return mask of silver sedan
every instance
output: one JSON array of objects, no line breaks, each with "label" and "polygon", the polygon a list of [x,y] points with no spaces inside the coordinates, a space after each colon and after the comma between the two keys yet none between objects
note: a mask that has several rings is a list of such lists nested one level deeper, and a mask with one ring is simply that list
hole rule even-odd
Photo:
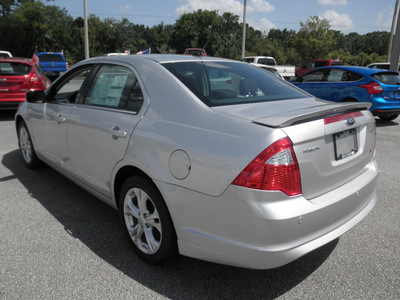
[{"label": "silver sedan", "polygon": [[27,92],[27,101],[20,106],[15,119],[21,153],[26,167],[35,168],[44,163],[52,167],[120,212],[123,229],[138,256],[153,264],[163,263],[177,253],[213,262],[249,268],[264,269],[282,266],[335,239],[353,227],[369,213],[377,201],[376,190],[379,171],[374,157],[376,138],[374,119],[365,103],[338,104],[319,100],[269,73],[245,63],[215,58],[169,55],[128,55],[92,58],[79,63],[58,79],[44,92]]}]

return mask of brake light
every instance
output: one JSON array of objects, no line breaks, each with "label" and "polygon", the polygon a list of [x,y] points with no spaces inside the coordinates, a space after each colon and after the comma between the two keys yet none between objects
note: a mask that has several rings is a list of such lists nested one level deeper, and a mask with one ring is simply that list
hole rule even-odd
[{"label": "brake light", "polygon": [[66,62],[66,69],[70,68],[69,67],[68,62]]},{"label": "brake light", "polygon": [[364,116],[362,112],[358,111],[358,112],[349,113],[335,116],[326,118],[324,120],[324,124],[326,125],[337,122],[346,120],[350,118],[364,117],[362,116]]},{"label": "brake light", "polygon": [[41,83],[41,78],[39,77],[35,74],[33,74],[30,79],[30,83],[36,85],[42,84]]},{"label": "brake light", "polygon": [[382,86],[377,83],[373,81],[367,84],[362,84],[357,86],[361,87],[366,88],[369,94],[379,94],[383,92],[383,90]]},{"label": "brake light", "polygon": [[277,191],[281,191],[289,196],[293,196],[301,194],[301,184],[299,167],[294,152],[291,140],[287,137],[275,142],[258,155],[239,175],[233,182],[232,184],[253,189]]}]

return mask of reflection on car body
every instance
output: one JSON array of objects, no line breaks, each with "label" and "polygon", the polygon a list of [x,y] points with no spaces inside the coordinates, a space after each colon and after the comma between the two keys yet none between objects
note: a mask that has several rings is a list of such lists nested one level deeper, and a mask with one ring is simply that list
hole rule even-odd
[{"label": "reflection on car body", "polygon": [[20,149],[26,166],[33,168],[45,162],[119,211],[124,230],[137,255],[151,263],[163,263],[176,253],[214,262],[249,268],[265,269],[284,265],[340,236],[364,218],[375,204],[378,167],[374,157],[376,136],[374,119],[365,103],[337,104],[317,99],[265,71],[247,64],[223,59],[172,55],[129,56],[92,58],[77,64],[61,77],[45,92],[28,93],[26,102],[19,109],[15,118]]}]

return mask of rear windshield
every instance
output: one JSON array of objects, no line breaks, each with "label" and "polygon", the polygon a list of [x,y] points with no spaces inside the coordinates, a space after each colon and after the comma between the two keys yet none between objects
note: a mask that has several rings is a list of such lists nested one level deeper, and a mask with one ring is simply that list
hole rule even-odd
[{"label": "rear windshield", "polygon": [[64,61],[63,57],[61,55],[57,54],[40,54],[39,57],[39,61]]},{"label": "rear windshield", "polygon": [[16,76],[25,75],[29,74],[32,68],[31,66],[23,63],[11,62],[0,62],[0,75]]},{"label": "rear windshield", "polygon": [[217,106],[283,100],[308,97],[308,95],[293,87],[288,83],[272,74],[261,69],[248,64],[229,62],[178,62],[173,63],[162,64],[195,94],[200,99],[208,106]]},{"label": "rear windshield", "polygon": [[200,50],[192,49],[190,50],[186,50],[186,54],[190,55],[201,56],[202,56],[203,52],[203,50]]},{"label": "rear windshield", "polygon": [[400,85],[400,78],[399,73],[393,72],[384,72],[380,73],[377,73],[370,76],[381,83],[389,85]]}]

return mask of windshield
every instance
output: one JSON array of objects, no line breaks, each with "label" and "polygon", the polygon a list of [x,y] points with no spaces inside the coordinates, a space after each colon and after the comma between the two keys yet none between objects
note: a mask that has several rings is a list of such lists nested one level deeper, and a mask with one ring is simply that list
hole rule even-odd
[{"label": "windshield", "polygon": [[370,76],[381,83],[388,85],[400,85],[400,77],[398,73],[394,72],[384,72],[380,73],[377,73]]},{"label": "windshield", "polygon": [[200,99],[209,106],[214,106],[229,105],[280,100],[284,100],[309,97],[306,94],[295,88],[290,84],[259,68],[247,64],[231,62],[176,62],[162,64],[194,93]]},{"label": "windshield", "polygon": [[10,63],[6,62],[6,63],[1,62],[0,65],[0,75],[4,75],[19,76],[29,74],[32,68],[31,66],[23,63],[18,63],[14,62]]},{"label": "windshield", "polygon": [[40,54],[39,56],[39,60],[42,61],[64,61],[63,57],[59,54]]}]

